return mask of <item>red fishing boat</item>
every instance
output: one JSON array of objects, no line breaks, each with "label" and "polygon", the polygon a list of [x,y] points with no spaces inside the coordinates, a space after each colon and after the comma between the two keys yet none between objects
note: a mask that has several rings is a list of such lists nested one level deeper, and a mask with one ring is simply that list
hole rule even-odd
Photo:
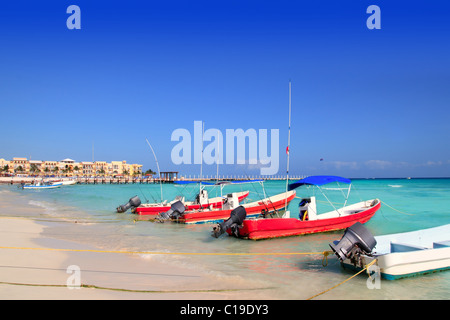
[{"label": "red fishing boat", "polygon": [[312,185],[318,187],[333,182],[338,182],[349,184],[346,200],[343,207],[326,213],[318,214],[316,208],[316,200],[314,196],[302,199],[299,205],[299,218],[292,218],[287,215],[281,218],[251,218],[243,219],[242,216],[232,228],[230,223],[226,225],[222,224],[214,228],[213,235],[217,237],[226,231],[229,234],[240,238],[253,239],[255,240],[299,235],[339,230],[344,229],[352,225],[356,222],[365,223],[380,209],[381,203],[379,199],[373,199],[346,206],[347,199],[350,191],[351,181],[345,178],[333,176],[311,176],[289,185],[289,190],[292,190],[302,185]]},{"label": "red fishing boat", "polygon": [[[223,196],[211,198],[208,197],[208,193],[205,187],[219,187],[221,196],[223,193],[223,187],[234,185],[239,185],[251,183],[258,183],[262,184],[264,180],[256,179],[254,180],[224,181],[215,182],[199,181],[175,181],[174,184],[179,185],[200,184],[200,191],[195,200],[193,201],[185,201],[184,197],[178,196],[171,202],[166,201],[159,203],[146,203],[142,204],[138,198],[136,202],[130,205],[132,212],[141,215],[151,216],[148,218],[156,218],[159,213],[164,213],[171,209],[171,205],[179,201],[181,201],[184,206],[186,211],[222,208],[225,201],[226,201],[226,197]],[[235,192],[238,202],[242,202],[249,194],[249,191],[243,191],[239,192]],[[120,212],[124,212],[125,207],[119,206],[118,211]]]},{"label": "red fishing boat", "polygon": [[[278,194],[274,196],[268,197],[259,201],[244,204],[240,205],[245,208],[248,217],[264,215],[269,215],[284,209],[294,198],[296,193],[295,191],[289,191],[289,192]],[[230,201],[229,198],[225,204],[224,202],[223,208],[208,210],[200,210],[186,211],[179,217],[172,220],[182,223],[188,223],[186,224],[221,222],[229,217],[233,209],[237,207],[236,201]]]},{"label": "red fishing boat", "polygon": [[257,201],[240,205],[238,200],[236,194],[228,194],[226,200],[221,208],[215,209],[201,209],[188,211],[180,201],[175,203],[171,207],[171,209],[164,213],[161,213],[156,219],[162,222],[168,220],[169,220],[181,223],[192,224],[202,223],[221,222],[226,219],[238,208],[243,208],[248,216],[270,215],[284,209],[294,198],[296,193],[295,191],[291,191],[280,194]]},{"label": "red fishing boat", "polygon": [[[194,201],[184,201],[184,198],[177,198],[170,202],[160,203],[154,203],[142,204],[134,209],[133,212],[140,215],[153,215],[155,218],[159,213],[168,211],[173,203],[181,200],[186,208],[186,210],[195,210],[213,208],[219,208],[223,205],[224,197],[220,197],[208,198],[206,190],[202,190]],[[236,192],[237,197],[239,202],[243,201],[248,195],[250,191],[243,191],[241,192]]]}]

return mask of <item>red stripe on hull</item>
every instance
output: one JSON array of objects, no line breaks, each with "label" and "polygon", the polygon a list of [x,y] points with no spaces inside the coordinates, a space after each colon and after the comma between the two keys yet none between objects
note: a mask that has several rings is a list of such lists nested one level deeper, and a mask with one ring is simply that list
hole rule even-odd
[{"label": "red stripe on hull", "polygon": [[[160,206],[156,207],[137,207],[134,213],[141,215],[155,216],[152,218],[155,218],[159,213],[168,211],[171,207],[172,206]],[[211,205],[215,208],[220,208],[222,205],[222,201],[206,204],[201,205],[204,209],[209,207]],[[198,210],[202,207],[199,203],[194,205],[189,205],[186,207],[186,211]],[[241,196],[238,197],[239,202],[240,202],[249,195],[249,192],[247,192]]]},{"label": "red stripe on hull", "polygon": [[239,235],[244,238],[256,240],[280,237],[284,237],[332,231],[344,229],[352,225],[356,222],[365,223],[372,218],[381,205],[381,201],[378,204],[368,210],[342,217],[323,219],[308,221],[301,221],[295,218],[280,218],[252,219],[244,220],[243,227],[239,231]]},{"label": "red stripe on hull", "polygon": [[[211,221],[213,222],[217,222],[217,220],[225,220],[229,218],[232,210],[210,210],[206,211],[193,212],[185,213],[181,219],[176,220],[177,222],[184,223],[202,223]],[[285,207],[286,199],[283,199],[278,201],[264,205],[262,201],[258,202],[260,204],[255,206],[243,205],[245,207],[247,215],[257,215],[261,213],[268,208],[272,211],[273,209],[279,210]],[[287,198],[287,205],[295,198],[295,193]]]}]

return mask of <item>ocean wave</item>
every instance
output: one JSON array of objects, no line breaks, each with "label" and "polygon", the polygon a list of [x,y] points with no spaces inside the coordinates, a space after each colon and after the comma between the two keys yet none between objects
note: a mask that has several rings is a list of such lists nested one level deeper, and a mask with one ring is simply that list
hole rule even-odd
[{"label": "ocean wave", "polygon": [[401,185],[387,185],[390,187],[395,188],[399,188],[404,186]]},{"label": "ocean wave", "polygon": [[28,203],[29,205],[39,207],[43,209],[44,209],[46,214],[53,215],[57,214],[57,208],[49,203],[42,201],[33,200],[29,200]]}]

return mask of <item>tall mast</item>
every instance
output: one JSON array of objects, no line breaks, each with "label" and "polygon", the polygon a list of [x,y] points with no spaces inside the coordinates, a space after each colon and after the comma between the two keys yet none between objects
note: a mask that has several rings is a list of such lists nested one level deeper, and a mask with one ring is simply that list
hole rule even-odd
[{"label": "tall mast", "polygon": [[201,193],[202,187],[201,188],[202,184],[202,174],[203,158],[203,147],[204,131],[204,123],[202,120],[202,142],[201,147],[202,145],[201,156],[201,160],[200,177],[199,185],[200,187],[199,194]]},{"label": "tall mast", "polygon": [[[219,181],[219,170],[220,152],[220,132],[218,128],[217,133],[217,142],[218,140],[217,149],[217,166],[216,183],[220,182]],[[221,184],[220,189],[221,194],[220,195],[222,200],[222,193],[223,187]],[[221,209],[223,209],[223,202],[221,199]]]},{"label": "tall mast", "polygon": [[286,212],[287,210],[287,198],[288,198],[287,194],[288,190],[289,170],[289,157],[290,149],[289,151],[290,145],[290,138],[291,118],[291,81],[289,81],[289,117],[288,136],[288,143],[286,151],[287,153],[287,162],[286,181],[286,191],[285,208]]},{"label": "tall mast", "polygon": [[218,182],[219,178],[219,169],[220,153],[220,132],[221,131],[217,130],[217,135],[218,133],[217,138],[218,143],[217,146],[217,167],[216,182]]}]

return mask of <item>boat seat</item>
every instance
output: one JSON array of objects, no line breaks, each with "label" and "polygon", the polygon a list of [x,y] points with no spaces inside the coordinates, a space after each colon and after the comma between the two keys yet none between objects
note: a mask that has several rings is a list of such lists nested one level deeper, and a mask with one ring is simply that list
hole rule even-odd
[{"label": "boat seat", "polygon": [[434,249],[441,248],[450,247],[450,240],[446,240],[448,241],[434,242],[433,243],[433,247]]},{"label": "boat seat", "polygon": [[408,244],[397,243],[391,242],[391,253],[406,252],[423,250],[427,249],[427,248],[420,246],[419,246]]}]

